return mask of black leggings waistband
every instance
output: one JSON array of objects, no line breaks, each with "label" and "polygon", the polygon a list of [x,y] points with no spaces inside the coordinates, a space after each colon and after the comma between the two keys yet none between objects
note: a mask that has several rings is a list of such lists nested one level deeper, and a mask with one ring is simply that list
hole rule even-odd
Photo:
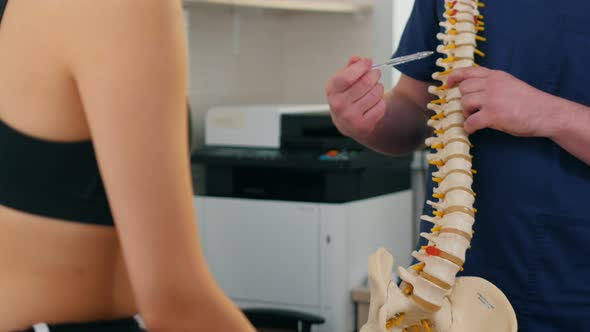
[{"label": "black leggings waistband", "polygon": [[148,332],[143,329],[135,318],[127,318],[118,320],[81,323],[73,323],[52,325],[38,324],[31,328],[22,332]]}]

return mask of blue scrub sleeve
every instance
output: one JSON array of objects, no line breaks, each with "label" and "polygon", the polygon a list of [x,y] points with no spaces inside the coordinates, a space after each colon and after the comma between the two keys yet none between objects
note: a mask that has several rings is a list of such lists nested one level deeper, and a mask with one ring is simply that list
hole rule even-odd
[{"label": "blue scrub sleeve", "polygon": [[[439,9],[437,3],[442,2],[439,0],[415,0],[411,15],[402,35],[399,46],[393,57],[407,55],[422,51],[436,51],[439,42],[435,35],[442,30],[439,27],[439,17],[437,13]],[[396,68],[404,74],[417,80],[428,82],[433,82],[432,75],[435,71],[442,71],[442,69],[437,67],[435,63],[437,56],[433,55],[428,58],[396,66]]]},{"label": "blue scrub sleeve", "polygon": [[[401,56],[423,51],[435,51],[440,42],[435,35],[440,32],[438,10],[445,10],[436,4],[443,2],[439,0],[415,0],[411,15],[402,35],[398,49],[393,56]],[[404,74],[417,80],[425,82],[433,82],[432,74],[443,69],[436,66],[436,57],[438,56],[434,55],[428,58],[396,66],[397,69]],[[429,233],[430,229],[433,225],[424,221],[417,220],[416,222],[420,222],[420,231]],[[429,198],[435,185],[428,176],[426,196]],[[427,215],[432,215],[432,208],[425,204],[422,212]],[[420,237],[416,251],[422,246],[427,244],[427,240]],[[416,264],[417,260],[414,258],[411,264]],[[430,173],[434,169],[431,165]]]}]

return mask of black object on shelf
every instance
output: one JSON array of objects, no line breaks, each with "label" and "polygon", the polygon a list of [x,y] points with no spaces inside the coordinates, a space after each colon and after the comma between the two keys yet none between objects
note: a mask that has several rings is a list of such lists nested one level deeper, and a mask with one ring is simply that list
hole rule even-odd
[{"label": "black object on shelf", "polygon": [[206,170],[204,195],[208,196],[276,200],[334,203],[344,203],[410,189],[412,153],[394,157],[377,153],[340,134],[332,122],[329,114],[282,114],[281,119],[280,148],[268,148],[225,146],[206,146],[193,153],[192,162],[197,165],[204,165]]},{"label": "black object on shelf", "polygon": [[325,318],[315,315],[297,311],[278,309],[254,308],[243,309],[243,311],[250,322],[257,328],[264,328],[289,332],[311,332],[311,327],[314,325],[320,325],[325,322]]}]

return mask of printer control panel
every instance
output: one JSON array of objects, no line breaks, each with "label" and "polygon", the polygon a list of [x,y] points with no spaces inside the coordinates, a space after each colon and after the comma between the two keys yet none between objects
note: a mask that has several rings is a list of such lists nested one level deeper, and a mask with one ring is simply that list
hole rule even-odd
[{"label": "printer control panel", "polygon": [[319,160],[324,161],[344,161],[348,160],[353,159],[358,156],[359,153],[357,151],[341,150],[329,150],[319,156]]}]

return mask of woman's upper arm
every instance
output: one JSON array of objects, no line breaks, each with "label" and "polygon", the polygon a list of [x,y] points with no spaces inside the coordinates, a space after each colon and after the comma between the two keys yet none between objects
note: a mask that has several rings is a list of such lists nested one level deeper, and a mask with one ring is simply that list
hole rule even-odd
[{"label": "woman's upper arm", "polygon": [[155,301],[165,302],[169,293],[186,292],[185,296],[193,296],[186,289],[198,284],[197,275],[207,275],[199,247],[193,206],[189,164],[186,116],[186,46],[180,1],[144,0],[77,0],[70,3],[78,10],[70,25],[77,28],[68,33],[67,53],[73,77],[77,84],[89,126],[99,165],[115,220],[128,270],[140,307]]}]

